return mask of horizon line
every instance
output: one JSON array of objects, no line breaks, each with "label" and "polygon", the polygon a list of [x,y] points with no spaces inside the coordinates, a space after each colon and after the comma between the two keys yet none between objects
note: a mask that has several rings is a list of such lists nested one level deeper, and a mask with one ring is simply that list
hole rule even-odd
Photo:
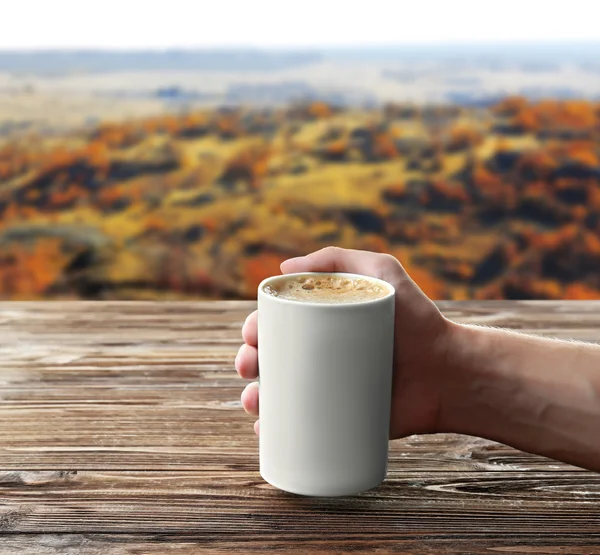
[{"label": "horizon line", "polygon": [[600,46],[600,39],[574,39],[530,40],[520,40],[468,41],[437,41],[394,43],[349,43],[325,45],[205,45],[187,46],[183,45],[171,46],[44,46],[18,47],[0,46],[0,53],[22,54],[41,53],[64,53],[69,52],[92,53],[130,53],[143,52],[147,53],[186,52],[238,52],[243,51],[266,52],[298,52],[351,51],[359,49],[364,50],[388,50],[414,48],[451,47],[489,47],[550,46],[555,47],[592,46]]}]

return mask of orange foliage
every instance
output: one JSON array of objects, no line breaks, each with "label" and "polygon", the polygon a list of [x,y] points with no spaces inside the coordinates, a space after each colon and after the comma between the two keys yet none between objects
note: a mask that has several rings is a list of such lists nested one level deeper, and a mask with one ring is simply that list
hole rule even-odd
[{"label": "orange foliage", "polygon": [[556,159],[548,152],[544,150],[540,150],[536,151],[531,151],[523,154],[518,163],[518,168],[521,170],[529,168],[535,170],[543,176],[546,176],[557,167]]},{"label": "orange foliage", "polygon": [[385,133],[379,133],[375,138],[375,143],[374,148],[376,156],[382,159],[392,159],[396,157],[398,153],[393,137],[389,134]]},{"label": "orange foliage", "polygon": [[461,184],[453,184],[442,179],[436,179],[430,183],[430,190],[439,194],[448,199],[455,200],[466,204],[469,200],[469,197],[467,193],[464,189]]},{"label": "orange foliage", "polygon": [[209,232],[213,232],[217,230],[219,226],[219,224],[218,220],[212,217],[206,217],[200,222],[203,227]]},{"label": "orange foliage", "polygon": [[210,273],[205,270],[197,270],[192,274],[188,275],[187,280],[187,288],[191,291],[210,291],[218,295],[218,291],[215,283],[213,278]]},{"label": "orange foliage", "polygon": [[[533,277],[511,277],[505,281],[505,287],[513,290],[519,292],[520,296],[527,298],[549,300],[557,300],[562,298],[563,290],[560,284],[554,280],[542,279],[536,279]],[[501,292],[491,287],[487,292],[484,290],[476,297],[482,299],[499,299],[502,297]]]},{"label": "orange foliage", "polygon": [[161,125],[162,129],[169,134],[173,135],[178,131],[180,127],[180,123],[176,117],[172,116],[166,116],[162,118]]},{"label": "orange foliage", "polygon": [[574,283],[567,286],[564,291],[562,298],[566,300],[600,300],[600,290],[595,289],[581,283]]},{"label": "orange foliage", "polygon": [[405,269],[413,280],[425,293],[429,297],[434,300],[441,300],[445,298],[447,294],[446,289],[443,283],[437,279],[429,272],[427,270],[420,267],[411,265],[410,263],[406,264],[403,263]]},{"label": "orange foliage", "polygon": [[588,212],[587,208],[584,206],[579,205],[581,206],[576,206],[572,208],[572,214],[575,219],[581,222],[584,221],[587,216]]},{"label": "orange foliage", "polygon": [[473,128],[462,125],[457,125],[451,129],[448,143],[448,147],[453,150],[460,150],[479,145],[483,142],[483,137],[480,132]]},{"label": "orange foliage", "polygon": [[558,100],[544,100],[534,104],[529,104],[525,99],[518,97],[512,97],[504,100],[494,108],[494,112],[500,115],[511,117],[511,123],[527,132],[534,131],[540,128],[553,128],[590,129],[599,123],[599,116],[593,104],[587,101],[573,100],[562,101]]},{"label": "orange foliage", "polygon": [[473,178],[476,186],[480,189],[484,191],[489,190],[493,190],[501,186],[502,184],[500,177],[499,177],[488,170],[482,165],[478,165],[473,172]]},{"label": "orange foliage", "polygon": [[383,253],[388,253],[390,249],[388,241],[384,237],[377,235],[373,234],[369,234],[362,237],[358,238],[357,243],[355,247],[360,250],[367,250],[372,252]]},{"label": "orange foliage", "polygon": [[554,280],[540,280],[531,283],[529,293],[533,298],[546,299],[560,299],[562,296],[562,289],[560,284]]},{"label": "orange foliage", "polygon": [[565,150],[568,157],[573,161],[585,166],[592,167],[600,166],[600,161],[593,144],[574,142],[568,145]]},{"label": "orange foliage", "polygon": [[73,185],[69,185],[65,190],[59,191],[54,192],[52,196],[52,203],[57,206],[68,204],[76,200],[81,197],[81,190]]},{"label": "orange foliage", "polygon": [[269,165],[269,155],[265,152],[258,156],[253,165],[253,175],[257,178],[263,177],[267,174]]},{"label": "orange foliage", "polygon": [[595,126],[598,121],[597,115],[591,103],[584,101],[569,100],[564,102],[562,106],[561,121],[563,125],[575,128],[587,128]]},{"label": "orange foliage", "polygon": [[346,151],[347,147],[347,143],[345,139],[341,139],[329,142],[325,149],[328,155],[333,156],[342,156]]},{"label": "orange foliage", "polygon": [[147,217],[145,221],[145,229],[148,231],[159,231],[157,232],[166,231],[169,227],[169,226],[166,220],[158,214],[154,213]]},{"label": "orange foliage", "polygon": [[17,203],[13,202],[9,203],[5,210],[0,219],[0,223],[8,224],[13,221],[18,219],[20,215],[20,209]]},{"label": "orange foliage", "polygon": [[45,158],[42,165],[41,171],[49,171],[64,168],[74,163],[77,157],[73,151],[63,147],[58,147],[49,153]]},{"label": "orange foliage", "polygon": [[485,167],[478,165],[473,172],[473,181],[478,191],[489,201],[496,202],[506,207],[514,206],[518,197],[518,192],[516,188],[509,183],[504,182],[501,177],[491,172]]},{"label": "orange foliage", "polygon": [[132,202],[139,202],[142,198],[144,190],[143,184],[139,181],[131,183],[127,189],[128,196],[131,198]]},{"label": "orange foliage", "polygon": [[504,99],[497,104],[493,109],[494,112],[500,115],[508,115],[506,116],[514,115],[526,108],[527,108],[529,104],[526,98],[518,96],[512,96]]},{"label": "orange foliage", "polygon": [[182,121],[183,126],[188,127],[196,127],[203,126],[208,124],[208,118],[206,114],[202,112],[194,112],[196,113],[189,114],[185,116]]},{"label": "orange foliage", "polygon": [[106,206],[110,205],[122,197],[123,195],[122,191],[117,187],[112,187],[110,188],[106,188],[100,191],[98,195],[99,200],[101,205],[105,205]]},{"label": "orange foliage", "polygon": [[121,148],[131,146],[140,140],[143,134],[144,128],[134,123],[124,123],[107,123],[100,126],[97,132],[97,140],[110,148]]},{"label": "orange foliage", "polygon": [[554,100],[546,100],[538,103],[534,109],[541,123],[546,126],[561,127],[566,127],[574,129],[585,129],[594,127],[598,121],[598,116],[594,107],[590,102],[575,100],[560,101]]},{"label": "orange foliage", "polygon": [[255,293],[261,281],[268,277],[281,274],[280,265],[287,257],[278,254],[264,253],[252,258],[245,260],[243,267],[246,287],[246,291],[251,294]]},{"label": "orange foliage", "polygon": [[159,274],[158,281],[161,285],[166,287],[171,290],[180,292],[185,290],[187,283],[186,250],[182,245],[170,245],[166,252],[159,270]]},{"label": "orange foliage", "polygon": [[10,294],[18,298],[36,298],[44,294],[48,287],[59,279],[67,260],[61,249],[60,241],[51,238],[38,240],[30,249],[19,244],[4,249],[0,258],[0,296]]},{"label": "orange foliage", "polygon": [[[326,143],[295,140],[297,130],[314,119],[328,118],[338,111],[321,101],[291,111],[257,112],[200,112],[179,116],[167,115],[134,122],[102,124],[93,135],[81,134],[60,143],[53,139],[10,144],[0,148],[0,183],[18,177],[10,185],[0,188],[0,226],[3,230],[17,223],[45,226],[85,221],[110,237],[113,232],[101,219],[102,211],[73,211],[67,207],[96,193],[100,206],[111,206],[126,195],[135,207],[130,213],[123,202],[123,229],[132,234],[122,244],[134,243],[142,230],[154,232],[157,249],[167,250],[165,286],[178,291],[205,291],[213,286],[216,297],[221,276],[190,266],[191,251],[173,241],[178,206],[190,204],[184,211],[230,193],[248,195],[242,202],[265,202],[257,193],[269,171],[273,131],[279,168],[292,168],[289,174],[304,173],[297,186],[306,188],[306,209],[298,210],[300,220],[315,221],[322,216],[340,224],[333,236],[349,247],[388,252],[390,243],[406,245],[407,258],[424,246],[438,245],[435,256],[418,258],[422,266],[409,266],[410,275],[434,298],[467,294],[464,284],[472,278],[478,264],[468,251],[472,234],[481,234],[481,246],[499,229],[512,236],[518,232],[522,240],[506,245],[506,269],[475,288],[478,296],[493,297],[505,294],[554,298],[596,298],[600,293],[584,282],[575,286],[541,278],[541,256],[564,256],[589,274],[587,262],[600,257],[599,217],[600,187],[593,172],[570,165],[570,161],[592,169],[600,167],[600,104],[580,101],[547,101],[529,104],[524,98],[512,97],[495,106],[499,125],[488,130],[496,149],[472,149],[485,138],[477,129],[483,120],[466,108],[448,117],[461,125],[447,124],[445,108],[429,111],[428,121],[422,121],[430,140],[424,153],[419,139],[412,143],[410,127],[398,122],[386,132],[389,121],[380,111],[353,112],[344,123],[340,117],[341,134],[357,125],[368,130],[376,161],[397,158],[399,149],[407,153],[409,175],[404,164],[383,164],[373,172],[373,189],[381,191],[380,201],[364,196],[365,208],[381,217],[384,233],[369,233],[339,216],[343,208],[334,203],[324,211],[324,200],[311,194],[311,171],[324,154],[341,161],[351,145],[346,137]],[[41,295],[59,276],[66,263],[57,242],[39,240],[32,249],[12,245],[0,252],[0,293],[27,296]],[[260,280],[278,272],[283,256],[269,252],[248,258],[243,247],[256,231],[233,225],[234,213],[201,209],[196,220],[206,233],[198,233],[191,250],[212,253],[211,242],[221,240],[215,231],[231,231],[232,262],[247,274],[237,293],[247,296],[246,285],[253,295]],[[179,136],[180,131],[206,126],[206,134],[237,136],[247,133],[265,138],[262,146],[248,147],[246,143],[196,145],[194,133],[187,133],[185,146]],[[187,161],[174,172],[170,166],[147,167],[158,142]],[[112,161],[125,159],[135,169],[140,155],[139,173],[116,185],[107,181]],[[529,132],[552,130],[557,131],[516,140],[506,128],[507,120]],[[447,137],[453,148],[466,150],[466,155],[445,158],[441,137]],[[341,179],[353,181],[355,168],[340,163],[335,169]],[[189,203],[168,195],[182,189],[199,191]],[[272,209],[278,218],[295,217],[289,204],[282,203]],[[122,151],[150,133],[166,133],[170,137],[149,137],[139,150]],[[418,120],[423,114],[399,106],[397,118]],[[157,209],[142,218],[139,203],[151,198]],[[321,241],[307,226],[306,233],[298,228],[298,240]],[[437,273],[464,282],[461,286],[437,278]],[[435,215],[417,201],[435,201]],[[295,157],[302,153],[307,160],[296,171]],[[277,188],[280,175],[274,171],[270,179]],[[451,219],[442,214],[443,210],[457,214]],[[437,113],[445,122],[431,122]],[[84,147],[69,148],[85,139]],[[500,152],[508,153],[506,157],[493,159]],[[570,279],[556,271],[564,283]],[[563,178],[552,175],[559,168]],[[405,131],[406,139],[395,141]],[[517,207],[519,198],[528,201]],[[534,144],[532,151],[522,144]]]},{"label": "orange foliage", "polygon": [[93,141],[86,146],[82,151],[81,154],[83,158],[87,158],[91,165],[95,166],[102,169],[107,169],[110,165],[110,161],[109,150],[106,144],[104,144],[100,141]]},{"label": "orange foliage", "polygon": [[593,233],[585,233],[583,237],[581,238],[581,242],[578,246],[584,250],[587,253],[594,257],[600,257],[600,238],[597,234]]},{"label": "orange foliage", "polygon": [[385,191],[391,196],[399,198],[406,194],[406,183],[399,181],[388,186]]},{"label": "orange foliage", "polygon": [[160,128],[160,121],[156,118],[149,118],[140,123],[140,127],[142,131],[146,134],[155,134]]},{"label": "orange foliage", "polygon": [[450,262],[448,265],[447,272],[460,281],[466,282],[471,280],[475,272],[475,268],[469,264],[465,262]]},{"label": "orange foliage", "polygon": [[588,188],[588,203],[590,207],[596,210],[600,210],[600,186],[592,182]]},{"label": "orange foliage", "polygon": [[570,224],[562,227],[553,232],[542,234],[536,234],[532,239],[532,247],[550,250],[554,250],[565,244],[572,244],[576,239],[577,241],[581,230],[579,224]]},{"label": "orange foliage", "polygon": [[497,153],[507,152],[511,150],[511,146],[509,141],[505,138],[501,137],[496,140],[496,147],[495,149]]},{"label": "orange foliage", "polygon": [[227,168],[228,172],[234,172],[239,171],[242,173],[247,172],[250,177],[250,187],[257,190],[261,184],[261,178],[265,176],[267,172],[270,157],[270,153],[269,149],[260,147],[254,147],[243,151],[236,156],[228,163]]},{"label": "orange foliage", "polygon": [[332,111],[331,107],[327,104],[323,102],[314,102],[308,106],[308,115],[317,119],[322,119],[330,117],[332,115]]},{"label": "orange foliage", "polygon": [[523,108],[513,117],[512,122],[513,125],[520,128],[525,131],[533,131],[538,128],[540,123],[538,115],[534,109],[528,108]]},{"label": "orange foliage", "polygon": [[230,116],[220,116],[215,123],[217,132],[221,134],[228,134],[235,135],[238,128],[238,121],[236,117]]},{"label": "orange foliage", "polygon": [[8,179],[12,175],[13,171],[12,168],[12,164],[9,163],[11,162],[6,162],[0,161],[0,180]]}]

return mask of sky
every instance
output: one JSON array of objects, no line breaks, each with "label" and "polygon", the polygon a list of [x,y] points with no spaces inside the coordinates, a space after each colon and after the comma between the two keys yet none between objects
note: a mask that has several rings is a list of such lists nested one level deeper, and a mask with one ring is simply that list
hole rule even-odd
[{"label": "sky", "polygon": [[600,40],[600,2],[596,0],[571,0],[555,3],[544,0],[363,0],[169,0],[160,2],[149,0],[8,0],[1,13],[0,49],[77,48],[122,49],[146,49],[222,47],[293,48],[360,46],[383,46],[408,44],[474,42],[551,42]]}]

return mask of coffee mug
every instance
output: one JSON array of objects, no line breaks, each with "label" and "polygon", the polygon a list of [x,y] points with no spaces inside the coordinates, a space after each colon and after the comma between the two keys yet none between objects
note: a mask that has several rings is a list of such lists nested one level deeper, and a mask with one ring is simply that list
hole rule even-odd
[{"label": "coffee mug", "polygon": [[344,303],[342,296],[337,301],[325,303],[290,300],[267,293],[282,280],[319,277],[321,273],[304,273],[267,278],[258,287],[258,342],[260,433],[259,440],[260,474],[267,482],[281,490],[307,496],[341,496],[354,494],[373,488],[384,481],[387,470],[394,345],[394,287],[376,278],[344,273],[333,274],[351,280],[361,280],[384,288],[382,297]]}]

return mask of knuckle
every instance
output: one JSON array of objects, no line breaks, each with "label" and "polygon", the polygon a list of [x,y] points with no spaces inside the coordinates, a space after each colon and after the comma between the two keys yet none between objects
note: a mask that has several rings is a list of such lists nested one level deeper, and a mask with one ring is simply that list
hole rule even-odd
[{"label": "knuckle", "polygon": [[381,254],[382,259],[382,264],[384,264],[386,268],[394,269],[398,269],[400,267],[400,263],[397,258],[396,259],[393,255],[387,254]]},{"label": "knuckle", "polygon": [[397,258],[389,254],[381,254],[381,261],[379,265],[379,277],[391,283],[395,284],[399,280],[400,280],[405,273],[401,264]]}]

